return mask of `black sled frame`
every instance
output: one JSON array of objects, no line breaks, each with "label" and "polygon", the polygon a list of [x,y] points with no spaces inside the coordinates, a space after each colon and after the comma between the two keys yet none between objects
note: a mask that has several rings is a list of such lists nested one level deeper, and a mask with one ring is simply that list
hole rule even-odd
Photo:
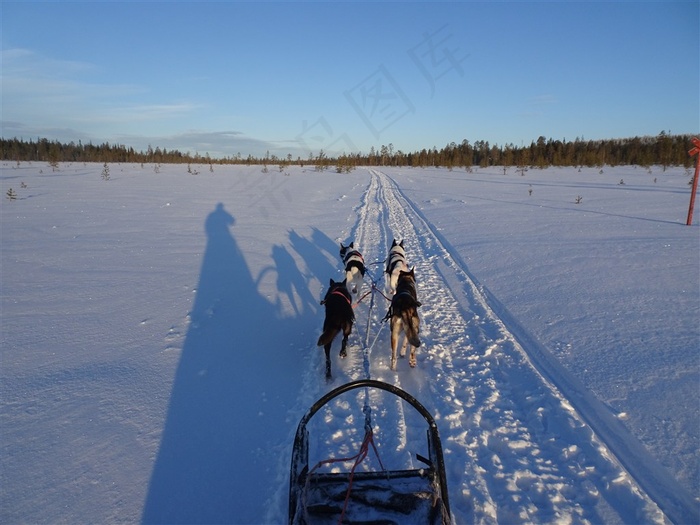
[{"label": "black sled frame", "polygon": [[[384,525],[414,523],[437,525],[451,525],[451,520],[442,447],[436,423],[430,413],[412,396],[396,386],[381,381],[366,379],[348,383],[333,390],[318,400],[301,419],[297,429],[292,453],[289,494],[289,525],[337,524],[342,523],[371,523]],[[428,425],[427,435],[429,458],[417,457],[426,464],[425,468],[404,470],[363,472],[309,472],[309,449],[307,423],[322,407],[336,397],[348,391],[359,388],[375,388],[389,392],[403,399],[422,415]]]}]

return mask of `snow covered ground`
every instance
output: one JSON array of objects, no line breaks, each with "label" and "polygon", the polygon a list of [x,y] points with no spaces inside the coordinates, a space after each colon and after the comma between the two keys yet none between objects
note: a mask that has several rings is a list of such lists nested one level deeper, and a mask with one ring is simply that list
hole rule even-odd
[{"label": "snow covered ground", "polygon": [[[452,512],[456,523],[692,523],[700,520],[700,216],[686,227],[690,173],[682,168],[603,167],[531,170],[523,175],[498,168],[460,170],[405,168],[358,169],[349,174],[319,173],[309,167],[213,166],[193,166],[196,176],[183,165],[109,165],[109,180],[104,180],[102,164],[62,164],[56,172],[44,163],[4,163],[1,172],[2,347],[0,373],[0,523],[285,523],[290,456],[296,424],[312,403],[329,390],[350,380],[368,377],[396,384],[417,398],[434,415],[442,437]],[[369,267],[364,290],[384,286],[381,263],[393,238],[404,239],[408,258],[417,275],[423,343],[415,370],[404,360],[391,372],[385,298],[376,293],[359,303],[347,358],[341,361],[333,347],[333,382],[324,381],[322,350],[315,346],[324,317],[320,300],[331,278],[342,278],[338,242],[356,241]],[[415,465],[415,451],[425,455],[425,424],[401,402],[380,392],[369,396],[380,459],[390,469]],[[363,436],[363,395],[335,399],[310,425],[311,462],[356,453]],[[11,187],[19,199],[4,198]]]}]

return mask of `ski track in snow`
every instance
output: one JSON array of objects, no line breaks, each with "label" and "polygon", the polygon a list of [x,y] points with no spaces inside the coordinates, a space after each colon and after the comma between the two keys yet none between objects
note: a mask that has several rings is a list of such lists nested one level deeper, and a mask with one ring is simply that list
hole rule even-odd
[{"label": "ski track in snow", "polygon": [[[666,518],[657,505],[647,496],[557,388],[534,368],[523,348],[460,263],[413,204],[404,197],[392,179],[377,170],[370,170],[369,184],[355,212],[357,219],[343,241],[353,241],[363,254],[368,271],[358,297],[370,290],[373,279],[379,290],[384,290],[384,259],[393,239],[404,240],[408,265],[415,268],[420,308],[422,345],[417,352],[418,366],[411,370],[406,359],[399,360],[396,372],[389,369],[390,346],[388,324],[381,322],[389,303],[378,293],[365,297],[356,309],[356,320],[345,361],[338,358],[339,336],[332,347],[333,381],[328,384],[318,381],[323,359],[321,350],[309,361],[303,384],[313,386],[301,393],[297,406],[303,412],[324,393],[344,383],[367,377],[398,385],[419,400],[435,416],[443,443],[451,508],[455,523],[497,523],[520,522],[553,523],[666,523]],[[310,421],[310,467],[320,460],[352,456],[358,451],[364,435],[363,405],[368,402],[379,456],[386,469],[414,468],[415,452],[425,454],[425,422],[400,400],[382,392],[354,392],[335,399]],[[285,508],[286,494],[277,489],[271,508]],[[362,468],[378,469],[379,465],[371,451]],[[287,480],[288,464],[280,462],[278,480]],[[266,521],[282,519],[271,511]],[[468,457],[467,464],[450,459]],[[341,469],[349,471],[351,464],[345,462]]]}]

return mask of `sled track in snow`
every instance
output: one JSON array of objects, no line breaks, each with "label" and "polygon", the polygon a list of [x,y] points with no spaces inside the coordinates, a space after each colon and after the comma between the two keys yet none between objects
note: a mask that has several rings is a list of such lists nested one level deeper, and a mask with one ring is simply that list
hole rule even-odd
[{"label": "sled track in snow", "polygon": [[[660,508],[673,523],[700,523],[699,509],[691,494],[679,485],[612,413],[586,389],[584,385],[565,370],[554,357],[525,331],[503,305],[484,288],[477,283],[456,251],[410,200],[406,198],[393,180],[386,176],[398,197],[414,217],[413,224],[431,231],[422,238],[432,237],[444,255],[443,260],[434,265],[455,295],[467,318],[473,314],[490,319],[492,326],[503,331],[497,337],[511,345],[536,369],[541,381],[547,385],[568,411],[576,412],[576,417],[582,419],[593,432],[591,439],[594,445],[601,439],[601,451],[606,457],[610,452],[639,486]],[[639,516],[629,515],[632,521],[639,521]],[[581,431],[590,433],[589,428]]]},{"label": "sled track in snow", "polygon": [[[635,473],[630,477],[606,444],[618,434],[590,430],[590,414],[581,415],[577,409],[582,407],[600,418],[589,395],[543,356],[539,347],[496,300],[471,277],[464,263],[439,232],[403,194],[392,179],[378,170],[369,170],[369,183],[354,213],[358,220],[344,235],[361,249],[368,269],[363,292],[368,290],[372,277],[383,291],[383,262],[393,238],[404,241],[409,266],[415,266],[421,321],[421,346],[417,352],[418,366],[411,370],[406,359],[400,359],[396,372],[389,369],[390,345],[388,328],[381,321],[389,305],[380,294],[365,298],[356,309],[356,321],[345,361],[339,362],[337,340],[332,351],[334,382],[322,385],[320,351],[304,375],[309,388],[300,400],[306,407],[331,388],[356,379],[371,378],[394,384],[416,397],[436,418],[443,443],[451,508],[456,523],[568,522],[573,523],[600,523],[665,522],[662,512],[637,485]],[[417,416],[405,411],[402,401],[364,392],[351,401],[338,399],[315,417],[320,421],[309,424],[311,458],[323,459],[356,453],[363,438],[363,403],[371,405],[372,422],[381,459],[388,468],[414,468],[415,455],[424,439],[424,425]],[[676,501],[662,497],[655,500],[673,511]],[[367,456],[368,467],[379,468]]]}]

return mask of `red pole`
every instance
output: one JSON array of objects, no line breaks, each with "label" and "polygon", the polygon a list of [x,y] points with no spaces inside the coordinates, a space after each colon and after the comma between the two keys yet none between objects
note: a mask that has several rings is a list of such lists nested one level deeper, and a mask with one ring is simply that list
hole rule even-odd
[{"label": "red pole", "polygon": [[697,190],[698,184],[698,176],[700,172],[700,139],[696,138],[693,138],[692,141],[695,147],[690,150],[689,153],[690,156],[697,155],[696,161],[696,165],[692,188],[689,208],[686,225],[690,226],[692,224],[692,220],[694,208],[695,198]]}]

